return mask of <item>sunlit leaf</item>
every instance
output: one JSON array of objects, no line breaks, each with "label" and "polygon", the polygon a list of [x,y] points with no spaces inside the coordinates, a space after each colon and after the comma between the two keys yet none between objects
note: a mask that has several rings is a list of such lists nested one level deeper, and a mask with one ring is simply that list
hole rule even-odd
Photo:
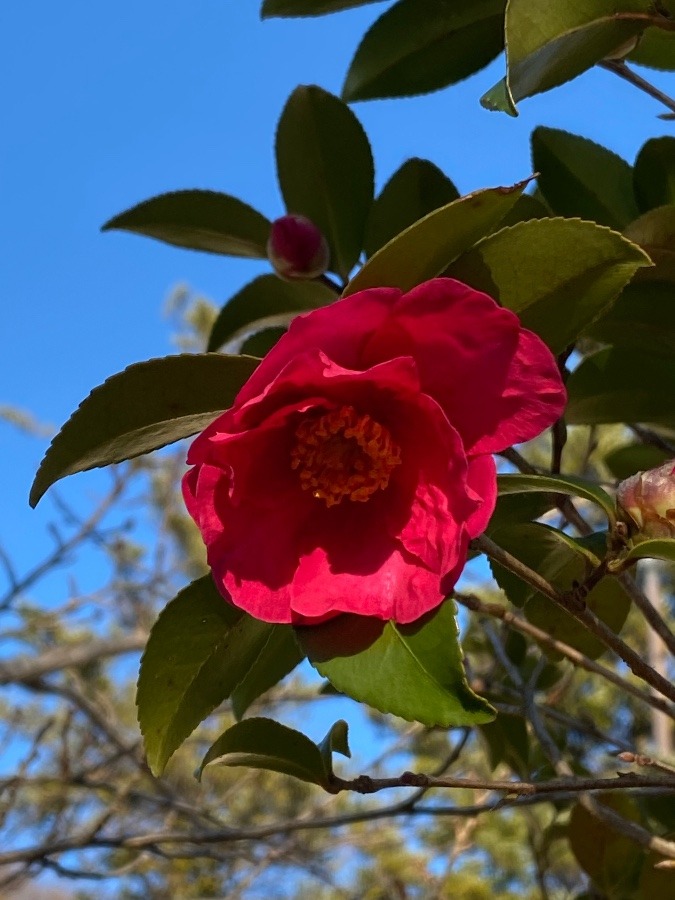
[{"label": "sunlit leaf", "polygon": [[340,691],[379,710],[430,726],[468,725],[491,721],[495,714],[489,704],[470,689],[464,671],[453,602],[447,601],[437,611],[410,625],[402,625],[354,615],[343,615],[316,627],[297,629],[298,637],[312,665]]},{"label": "sunlit leaf", "polygon": [[482,190],[465,196],[428,214],[391,240],[371,257],[351,280],[343,292],[345,296],[368,287],[383,286],[398,287],[405,291],[424,281],[439,275],[457,256],[471,247],[498,224],[512,207],[528,182],[522,182],[512,187]]},{"label": "sunlit leaf", "polygon": [[541,492],[580,497],[590,501],[598,506],[604,511],[611,523],[615,517],[615,504],[611,497],[601,488],[595,484],[575,476],[558,475],[554,476],[521,474],[507,474],[498,477],[498,491],[500,495],[516,494],[520,493]]}]

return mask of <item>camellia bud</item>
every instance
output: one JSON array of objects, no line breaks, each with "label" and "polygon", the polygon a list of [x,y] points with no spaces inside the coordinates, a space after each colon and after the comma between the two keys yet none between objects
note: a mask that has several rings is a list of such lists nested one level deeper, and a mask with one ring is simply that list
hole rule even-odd
[{"label": "camellia bud", "polygon": [[645,472],[639,472],[620,483],[617,489],[617,502],[620,512],[624,513],[628,524],[633,532],[644,538],[675,538],[675,460],[671,460],[659,467]]},{"label": "camellia bud", "polygon": [[275,220],[272,224],[267,246],[268,257],[276,272],[282,277],[290,280],[299,279],[311,279],[323,274],[327,270],[330,257],[328,245],[322,233],[312,221],[304,216],[295,214],[288,214]]}]

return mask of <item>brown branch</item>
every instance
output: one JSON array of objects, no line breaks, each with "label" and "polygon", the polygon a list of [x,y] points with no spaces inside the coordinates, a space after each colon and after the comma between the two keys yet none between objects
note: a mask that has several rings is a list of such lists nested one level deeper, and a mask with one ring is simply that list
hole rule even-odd
[{"label": "brown branch", "polygon": [[573,595],[559,593],[548,581],[499,546],[485,535],[473,540],[473,546],[533,587],[581,623],[606,646],[614,651],[626,664],[634,674],[670,700],[675,702],[675,686],[652,668],[631,648],[612,631],[581,601]]},{"label": "brown branch", "polygon": [[647,691],[640,689],[610,669],[590,659],[574,648],[554,638],[546,632],[498,604],[482,602],[477,596],[454,593],[454,599],[460,604],[477,613],[499,619],[512,628],[531,637],[541,644],[563,655],[576,666],[601,677],[618,687],[623,691],[652,706],[675,720],[675,707]]},{"label": "brown branch", "polygon": [[82,667],[98,660],[143,649],[147,640],[147,633],[137,632],[116,638],[96,640],[58,647],[43,653],[37,657],[23,656],[0,662],[0,686],[27,682],[72,667]]},{"label": "brown branch", "polygon": [[[657,88],[641,76],[627,66],[624,61],[616,60],[604,60],[597,63],[600,67],[615,74],[667,107],[671,112],[675,112],[675,100]],[[675,30],[675,21],[671,21],[668,30]]]}]

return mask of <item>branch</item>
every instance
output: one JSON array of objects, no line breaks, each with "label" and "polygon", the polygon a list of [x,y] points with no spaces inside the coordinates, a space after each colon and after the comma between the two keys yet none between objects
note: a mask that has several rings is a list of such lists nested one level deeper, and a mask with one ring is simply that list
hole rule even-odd
[{"label": "branch", "polygon": [[548,581],[499,546],[484,534],[473,541],[473,546],[533,587],[580,622],[606,646],[614,651],[626,664],[633,673],[664,696],[675,702],[675,686],[644,662],[642,658],[599,619],[583,602],[572,595],[559,593]]},{"label": "branch", "polygon": [[473,595],[455,593],[453,596],[456,601],[467,608],[480,614],[500,619],[510,627],[533,638],[540,644],[560,653],[576,666],[601,677],[617,686],[623,691],[652,706],[675,720],[675,707],[650,693],[637,687],[610,669],[590,659],[571,646],[554,638],[546,632],[498,604],[484,602]]},{"label": "branch", "polygon": [[[675,112],[675,100],[657,88],[641,76],[627,66],[625,62],[620,60],[603,60],[597,64],[605,70],[612,72],[618,76],[661,103],[668,108],[671,112]],[[672,22],[672,28],[675,28],[675,22]]]},{"label": "branch", "polygon": [[62,646],[45,652],[38,657],[21,656],[0,663],[0,686],[10,684],[25,683],[69,667],[81,667],[101,659],[143,649],[147,640],[147,633],[136,632],[122,637],[103,640],[94,640],[67,646]]}]

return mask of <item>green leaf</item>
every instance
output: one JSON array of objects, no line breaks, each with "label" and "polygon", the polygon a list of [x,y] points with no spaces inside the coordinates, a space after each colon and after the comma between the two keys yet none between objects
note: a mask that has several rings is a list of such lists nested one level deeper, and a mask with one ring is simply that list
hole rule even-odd
[{"label": "green leaf", "polygon": [[[668,204],[675,204],[675,137],[665,136],[648,140],[639,151],[634,167],[634,187],[637,203],[641,211],[645,212],[653,208]],[[675,33],[670,35],[671,47],[675,47]]]},{"label": "green leaf", "polygon": [[232,256],[255,258],[267,258],[266,245],[271,224],[266,217],[245,203],[229,195],[206,190],[181,190],[149,199],[112,218],[102,226],[102,230],[122,230],[152,237],[176,246]]},{"label": "green leaf", "polygon": [[242,341],[239,351],[243,354],[264,357],[278,341],[287,330],[287,326],[264,325]]},{"label": "green leaf", "polygon": [[264,0],[261,13],[263,19],[275,17],[299,17],[318,16],[375,2],[380,2],[380,0]]},{"label": "green leaf", "polygon": [[671,290],[675,280],[675,205],[671,204],[649,210],[629,225],[624,231],[624,236],[647,251],[655,266],[640,273],[640,280],[653,280],[670,282]]},{"label": "green leaf", "polygon": [[534,219],[548,218],[551,214],[550,211],[544,204],[541,199],[541,195],[537,196],[531,194],[524,193],[518,199],[510,211],[499,224],[499,228],[510,226],[522,221],[528,221]]},{"label": "green leaf", "polygon": [[428,726],[473,725],[493,720],[494,712],[488,703],[470,690],[464,670],[453,601],[447,601],[435,612],[410,625],[399,625],[367,617],[345,614],[319,626],[297,629],[298,637],[312,665],[341,692],[382,712],[395,714],[409,721],[418,721]]},{"label": "green leaf", "polygon": [[404,292],[424,281],[437,276],[458,256],[491,231],[510,210],[528,182],[522,182],[511,187],[482,190],[465,196],[428,214],[391,240],[371,257],[350,281],[342,294],[345,296],[368,287],[383,286],[400,287]]},{"label": "green leaf", "polygon": [[490,235],[450,266],[446,273],[484,291],[518,314],[524,326],[538,333],[557,354],[575,341],[581,332],[604,312],[639,268],[650,264],[649,258],[641,249],[610,229],[590,222],[557,218],[524,221]]},{"label": "green leaf", "polygon": [[642,444],[632,444],[615,449],[607,454],[603,461],[616,480],[624,480],[639,471],[646,471],[659,466],[666,462],[670,457],[669,453],[655,446]]},{"label": "green leaf", "polygon": [[287,675],[302,661],[304,655],[300,650],[292,627],[287,625],[273,625],[267,640],[253,664],[233,690],[231,696],[232,708],[236,718],[240,719],[253,702]]},{"label": "green leaf", "polygon": [[[568,831],[570,846],[580,866],[590,877],[595,887],[601,896],[618,900],[634,897],[644,859],[642,848],[632,840],[616,831],[606,822],[597,818],[577,803],[572,810]],[[623,792],[611,794],[594,795],[596,799],[628,820],[634,822],[640,822],[640,814],[635,800]],[[660,896],[656,894],[643,896]]]},{"label": "green leaf", "polygon": [[[643,351],[649,354],[674,355],[675,351],[675,305],[673,301],[673,285],[666,282],[636,280],[627,286],[610,309],[586,331],[587,336],[604,343]],[[643,269],[647,272],[653,269]]]},{"label": "green leaf", "polygon": [[244,328],[252,322],[271,315],[309,310],[320,307],[336,299],[336,293],[323,283],[315,280],[289,282],[281,279],[275,275],[267,274],[258,277],[245,286],[222,307],[213,325],[208,341],[207,351],[217,350],[237,332]]},{"label": "green leaf", "polygon": [[657,69],[674,71],[675,67],[675,34],[671,31],[653,27],[645,30],[636,47],[627,57],[629,61]]},{"label": "green leaf", "polygon": [[368,139],[358,119],[341,100],[316,86],[300,86],[292,93],[281,115],[276,136],[276,152],[278,179],[288,212],[306,215],[323,232],[331,251],[331,269],[346,279],[362,251],[366,225],[373,199],[374,181],[374,167]]},{"label": "green leaf", "polygon": [[348,742],[348,725],[346,721],[340,720],[333,724],[324,738],[318,746],[324,761],[325,770],[332,774],[332,753],[337,752],[346,757],[351,759],[351,753]]},{"label": "green leaf", "polygon": [[632,548],[623,559],[627,560],[638,559],[658,559],[670,562],[675,562],[675,540],[669,539],[651,539],[642,541]]},{"label": "green leaf", "polygon": [[67,475],[133,458],[199,432],[224,410],[231,406],[239,390],[258,365],[259,360],[250,357],[215,354],[192,355],[183,354],[151,360],[131,366],[93,390],[54,438],[38,470],[30,492],[30,504],[34,507],[50,486]]},{"label": "green leaf", "polygon": [[269,637],[272,626],[245,615],[224,600],[215,588],[211,576],[207,575],[194,582],[176,596],[161,613],[151,632],[141,663],[137,695],[138,719],[144,738],[148,762],[153,774],[160,775],[173,753],[200,723],[227,697],[252,666]]},{"label": "green leaf", "polygon": [[325,787],[329,785],[332,773],[327,767],[320,748],[302,733],[269,719],[263,718],[250,718],[237,723],[222,734],[210,748],[201,763],[195,775],[200,780],[205,767],[213,763],[229,766],[243,766],[274,771],[289,775],[304,781]]},{"label": "green leaf", "polygon": [[[530,568],[536,571],[559,591],[564,592],[583,582],[600,560],[598,554],[605,548],[596,546],[606,541],[604,533],[576,540],[548,526],[536,523],[530,523],[504,527],[492,535],[493,540]],[[560,607],[499,565],[491,562],[494,577],[511,602],[522,607],[528,620],[555,638],[573,647],[593,660],[603,654],[607,648],[579,622]],[[585,598],[586,605],[615,633],[619,633],[624,624],[632,601],[622,586],[615,578],[607,577],[600,581]],[[545,648],[547,655],[555,659],[558,655]]]},{"label": "green leaf", "polygon": [[525,722],[522,717],[500,713],[493,722],[479,726],[481,734],[487,746],[489,763],[492,772],[501,762],[506,762],[512,770],[522,777],[526,777],[529,773],[529,741]]},{"label": "green leaf", "polygon": [[371,256],[389,241],[409,226],[432,211],[451,202],[460,197],[454,185],[440,169],[428,160],[411,157],[392,176],[374,202],[369,219],[365,242],[366,256]]},{"label": "green leaf", "polygon": [[500,496],[504,495],[535,492],[541,492],[579,497],[588,500],[597,505],[604,511],[610,523],[614,522],[615,514],[615,504],[611,497],[600,487],[583,479],[573,476],[562,475],[554,476],[519,474],[507,474],[498,477],[498,491]]},{"label": "green leaf", "polygon": [[587,139],[558,129],[539,127],[532,134],[533,169],[539,173],[538,185],[546,201],[553,211],[561,216],[588,219],[619,230],[636,217],[638,213],[633,194],[633,173],[630,165],[611,151]]},{"label": "green leaf", "polygon": [[574,0],[559,0],[554,4],[529,0],[508,0],[505,22],[507,70],[506,79],[493,87],[481,100],[483,106],[517,115],[515,104],[522,99],[555,87],[579,75],[643,30],[645,26],[645,14],[650,11],[650,0],[595,0],[591,3]]},{"label": "green leaf", "polygon": [[638,423],[642,422],[666,425],[675,425],[675,409],[672,398],[675,394],[675,369],[670,358],[623,347],[609,347],[589,356],[573,371],[567,383],[569,401],[566,416],[570,424]]},{"label": "green leaf", "polygon": [[382,15],[366,33],[350,65],[342,95],[348,102],[376,98],[406,96],[430,92],[462,80],[487,65],[503,48],[503,24],[505,0],[474,0],[470,3],[449,3],[445,0],[399,0]]}]

